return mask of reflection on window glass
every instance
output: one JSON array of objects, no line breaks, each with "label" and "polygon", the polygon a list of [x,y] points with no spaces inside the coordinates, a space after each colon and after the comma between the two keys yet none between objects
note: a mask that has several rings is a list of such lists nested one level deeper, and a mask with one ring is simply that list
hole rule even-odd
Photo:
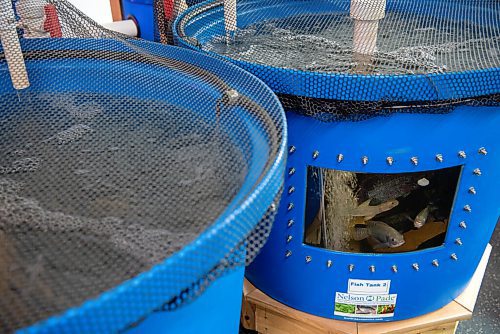
[{"label": "reflection on window glass", "polygon": [[358,173],[314,167],[308,168],[304,240],[306,244],[333,250],[348,252],[377,253],[408,252],[443,245],[461,168],[455,167],[433,171],[393,174]]}]

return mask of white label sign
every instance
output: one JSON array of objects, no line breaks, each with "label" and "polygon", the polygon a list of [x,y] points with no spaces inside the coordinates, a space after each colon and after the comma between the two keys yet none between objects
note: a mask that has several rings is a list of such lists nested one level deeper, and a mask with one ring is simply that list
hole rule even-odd
[{"label": "white label sign", "polygon": [[348,279],[348,289],[347,293],[352,294],[368,294],[375,295],[380,294],[380,295],[384,294],[388,294],[390,289],[390,280],[368,280],[352,279]]}]

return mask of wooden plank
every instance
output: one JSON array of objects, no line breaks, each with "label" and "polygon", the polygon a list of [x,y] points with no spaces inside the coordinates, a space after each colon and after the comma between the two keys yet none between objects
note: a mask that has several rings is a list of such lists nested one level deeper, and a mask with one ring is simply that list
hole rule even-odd
[{"label": "wooden plank", "polygon": [[[269,297],[259,290],[256,289],[245,296],[248,301],[256,306],[256,312],[255,321],[257,332],[274,334],[283,333],[310,333],[305,330],[313,331],[311,333],[357,334],[357,327],[356,323],[329,319],[316,316],[293,309]],[[282,330],[292,330],[294,331],[284,332]]]},{"label": "wooden plank", "polygon": [[484,252],[480,262],[468,286],[464,292],[460,296],[455,299],[455,301],[463,306],[471,312],[473,312],[477,299],[481,285],[486,269],[488,263],[492,248],[491,244],[488,244]]},{"label": "wooden plank", "polygon": [[243,296],[241,316],[240,320],[242,325],[245,329],[252,330],[256,330],[255,318],[256,314],[256,306],[247,300],[246,296],[250,293],[256,289],[251,283],[246,280],[245,279],[243,289]]},{"label": "wooden plank", "polygon": [[450,322],[453,324],[458,321],[470,319],[472,317],[472,313],[461,305],[454,301],[444,307],[434,312],[411,319],[393,322],[371,324],[365,323],[358,323],[358,334],[397,334],[420,333],[427,333],[428,330],[435,330],[449,327]]},{"label": "wooden plank", "polygon": [[112,17],[113,21],[119,21],[123,20],[122,10],[121,5],[121,1],[119,0],[110,0],[110,2]]}]

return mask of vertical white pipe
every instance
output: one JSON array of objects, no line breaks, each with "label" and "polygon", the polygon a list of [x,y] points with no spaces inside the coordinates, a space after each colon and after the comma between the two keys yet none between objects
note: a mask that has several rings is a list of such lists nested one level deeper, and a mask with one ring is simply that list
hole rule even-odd
[{"label": "vertical white pipe", "polygon": [[370,56],[374,54],[376,47],[379,20],[385,17],[386,0],[351,0],[350,15],[354,20],[353,53]]},{"label": "vertical white pipe", "polygon": [[224,0],[224,18],[226,37],[226,41],[229,43],[233,38],[237,27],[237,23],[236,0]]},{"label": "vertical white pipe", "polygon": [[185,11],[188,7],[188,6],[185,0],[178,0],[174,2],[174,13],[175,17],[177,17]]},{"label": "vertical white pipe", "polygon": [[13,86],[17,90],[25,89],[30,85],[28,76],[16,28],[16,21],[11,0],[0,0],[0,37],[5,57],[7,63]]}]

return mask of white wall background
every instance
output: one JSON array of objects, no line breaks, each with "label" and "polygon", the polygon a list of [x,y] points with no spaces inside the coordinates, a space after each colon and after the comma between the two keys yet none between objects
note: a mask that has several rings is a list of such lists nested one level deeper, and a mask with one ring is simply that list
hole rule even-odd
[{"label": "white wall background", "polygon": [[80,10],[94,20],[100,24],[112,22],[112,18],[110,4],[109,0],[69,0],[70,4],[71,3]]}]

